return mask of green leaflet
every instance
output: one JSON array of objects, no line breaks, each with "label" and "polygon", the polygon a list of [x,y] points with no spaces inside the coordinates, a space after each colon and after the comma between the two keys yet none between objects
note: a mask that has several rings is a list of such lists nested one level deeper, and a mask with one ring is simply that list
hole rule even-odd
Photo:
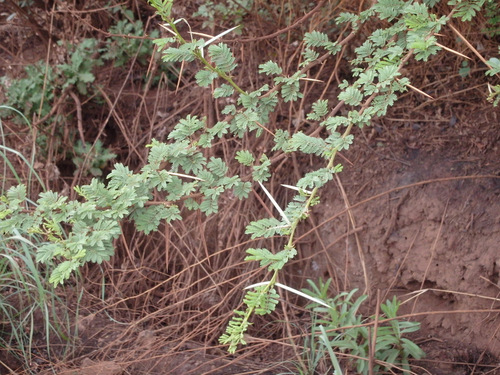
[{"label": "green leaflet", "polygon": [[255,160],[251,152],[247,150],[239,150],[241,151],[237,151],[235,159],[240,163],[246,166],[251,166]]},{"label": "green leaflet", "polygon": [[329,109],[328,104],[328,100],[319,100],[312,104],[312,112],[307,115],[307,119],[312,120],[316,120],[318,121],[324,116],[328,113]]},{"label": "green leaflet", "polygon": [[270,237],[280,233],[286,226],[280,221],[274,218],[266,218],[251,222],[246,228],[245,233],[250,234],[252,239],[260,237]]},{"label": "green leaflet", "polygon": [[267,75],[278,75],[282,74],[282,70],[276,62],[272,61],[269,61],[260,65],[259,66],[259,73],[263,73]]},{"label": "green leaflet", "polygon": [[214,98],[228,97],[232,95],[234,92],[234,88],[231,86],[226,84],[222,84],[221,86],[215,89],[213,94]]},{"label": "green leaflet", "polygon": [[211,85],[214,79],[218,78],[218,74],[209,70],[200,70],[195,76],[195,77],[197,84],[201,87],[207,87]]},{"label": "green leaflet", "polygon": [[197,116],[188,115],[186,118],[180,120],[173,130],[168,136],[169,139],[174,139],[178,141],[184,140],[199,130],[203,129],[205,126],[205,121],[199,120]]},{"label": "green leaflet", "polygon": [[167,223],[173,220],[181,220],[180,212],[177,206],[173,206],[167,207],[163,205],[153,205],[155,206],[143,207],[138,209],[134,211],[131,217],[134,221],[137,229],[144,232],[145,234],[149,234],[152,231],[156,231],[161,222],[166,219]]},{"label": "green leaflet", "polygon": [[314,188],[320,188],[332,179],[334,174],[336,171],[332,169],[326,168],[322,168],[315,171],[307,173],[304,177],[297,182],[297,187],[304,190],[308,190]]},{"label": "green leaflet", "polygon": [[246,182],[238,181],[235,185],[233,189],[233,191],[236,197],[240,199],[244,199],[247,198],[251,190],[251,186],[252,186],[250,182]]},{"label": "green leaflet", "polygon": [[254,165],[252,175],[254,181],[263,182],[267,181],[271,175],[269,171],[269,167],[271,166],[271,162],[267,156],[263,155],[260,160],[261,164],[259,165]]},{"label": "green leaflet", "polygon": [[256,249],[252,248],[246,251],[249,255],[244,259],[248,261],[252,260],[260,262],[260,266],[264,267],[268,266],[268,271],[276,271],[282,269],[285,264],[297,254],[296,249],[292,248],[285,249],[275,254],[264,248],[260,248]]},{"label": "green leaflet", "polygon": [[231,72],[237,65],[230,49],[226,44],[222,43],[216,45],[210,45],[208,49],[209,55],[212,61],[218,69],[225,73]]},{"label": "green leaflet", "polygon": [[298,132],[293,135],[289,143],[290,147],[293,147],[293,149],[298,150],[306,154],[312,154],[320,156],[324,155],[328,151],[328,146],[326,142],[322,138],[309,136],[301,132]]}]

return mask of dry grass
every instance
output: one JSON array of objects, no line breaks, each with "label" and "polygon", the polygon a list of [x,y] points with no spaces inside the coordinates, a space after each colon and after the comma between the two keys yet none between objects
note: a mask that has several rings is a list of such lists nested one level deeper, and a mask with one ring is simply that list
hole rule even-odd
[{"label": "dry grass", "polygon": [[[90,265],[83,270],[84,294],[80,308],[82,343],[71,358],[52,359],[57,372],[80,363],[84,357],[97,362],[111,360],[127,373],[242,374],[245,367],[249,373],[275,373],[296,367],[306,368],[302,338],[308,334],[309,316],[296,296],[282,294],[283,302],[271,316],[257,319],[249,332],[251,345],[240,350],[236,356],[230,356],[216,343],[232,313],[241,302],[243,287],[266,278],[266,274],[254,264],[243,261],[246,247],[259,247],[262,240],[249,240],[243,230],[250,221],[273,214],[273,207],[257,188],[249,199],[241,202],[230,196],[225,197],[218,214],[208,217],[196,212],[184,211],[182,222],[162,227],[158,233],[148,236],[138,234],[130,223],[122,223],[123,235],[116,242],[116,256],[103,266]],[[206,117],[209,126],[224,118],[222,100],[213,101],[209,90],[193,87],[194,66],[171,67],[179,81],[173,83],[165,74],[158,85],[134,80],[148,71],[154,73],[158,68],[158,61],[152,61],[150,66],[141,66],[132,59],[126,68],[103,67],[98,74],[99,92],[105,100],[98,106],[84,98],[73,100],[69,95],[55,102],[52,112],[74,118],[66,124],[60,148],[50,143],[46,155],[37,164],[47,187],[74,196],[71,187],[87,183],[87,178],[73,175],[68,159],[80,127],[86,140],[101,140],[125,164],[138,169],[146,162],[146,146],[153,138],[164,140],[179,118],[188,114]],[[456,74],[463,59],[452,53],[442,53],[426,64],[410,63],[405,69],[414,86],[435,98],[430,100],[417,91],[408,91],[385,118],[378,119],[372,128],[358,132],[361,139],[434,149],[453,144],[457,138],[467,138],[467,146],[461,146],[468,153],[486,150],[498,141],[498,128],[484,126],[479,129],[462,125],[458,134],[453,131],[453,121],[465,119],[471,111],[494,117],[485,100],[484,66],[449,27],[439,37],[440,43],[473,59],[470,78],[465,81]],[[313,13],[298,0],[273,2],[281,11],[271,23],[255,12],[260,7],[269,7],[268,2],[257,0],[251,13],[244,18],[243,36],[228,42],[237,56],[239,69],[235,81],[248,90],[256,89],[264,83],[257,73],[259,64],[273,58],[282,66],[285,74],[296,71],[303,46],[300,40],[306,31],[327,30],[335,40],[343,30],[334,29],[328,21],[341,11],[364,9],[369,2],[322,2]],[[57,60],[57,51],[48,40],[63,39],[75,42],[84,37],[106,38],[113,18],[104,7],[106,1],[92,1],[93,12],[82,12],[69,5],[62,9],[45,9],[36,2],[30,24],[26,14],[4,34],[10,42],[2,46],[3,72],[18,77],[22,66],[34,62],[31,52],[50,61]],[[336,99],[337,87],[349,69],[346,62],[354,52],[349,44],[339,56],[309,70],[308,77],[319,81],[304,81],[302,101],[280,105],[273,114],[268,129],[272,132],[279,129],[312,133],[317,130],[303,118],[317,98]],[[300,256],[282,274],[283,282],[300,290],[308,277],[316,276],[312,264],[315,259],[328,259],[322,278],[334,279],[332,294],[352,286],[347,266],[336,261],[320,233],[321,224],[313,214],[301,227],[297,244]],[[273,177],[267,189],[284,205],[290,197],[280,188],[280,184],[291,184],[317,163],[314,157],[280,156],[274,158]],[[238,148],[253,150],[257,158],[270,149],[272,135],[265,134],[258,139],[248,136],[240,140],[225,138],[205,154],[233,161]],[[496,53],[499,41],[477,32],[484,20],[480,18],[477,23],[453,23],[473,45],[481,44],[481,56],[490,56]],[[6,143],[20,151],[29,150],[33,143],[30,132],[14,123],[5,121],[10,130]],[[340,208],[326,220],[331,220],[351,214],[342,242],[362,231],[349,209]],[[132,0],[129,5],[150,27],[158,27],[151,11],[143,2]],[[422,137],[416,137],[407,124],[436,124]],[[54,134],[59,130],[34,117],[33,123],[39,133]],[[196,10],[196,1],[184,1],[177,10],[188,16]],[[346,208],[365,204],[349,191],[344,195]],[[272,250],[278,250],[284,241],[274,238],[265,243]],[[201,19],[189,19],[191,29],[201,31]],[[249,171],[233,165],[230,173],[244,175]],[[348,154],[344,164],[356,164],[357,154]],[[369,30],[364,28],[351,44],[356,45]],[[37,38],[27,36],[34,33],[40,34],[43,48],[36,45]],[[19,161],[19,174],[28,175]],[[441,15],[450,11],[442,6]],[[357,243],[358,250],[363,253],[362,245]],[[499,312],[491,306],[490,314]]]}]

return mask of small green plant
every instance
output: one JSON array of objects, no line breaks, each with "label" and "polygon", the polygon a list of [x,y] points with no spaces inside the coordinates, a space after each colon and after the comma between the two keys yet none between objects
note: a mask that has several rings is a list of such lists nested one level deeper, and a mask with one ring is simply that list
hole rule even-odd
[{"label": "small green plant", "polygon": [[[59,149],[66,119],[62,114],[55,114],[54,108],[55,102],[64,103],[69,100],[69,95],[76,97],[75,91],[81,95],[86,96],[93,90],[88,87],[96,80],[93,72],[94,68],[103,64],[103,60],[94,54],[98,44],[96,39],[89,38],[83,40],[78,44],[74,46],[69,43],[59,42],[68,52],[67,61],[63,63],[51,66],[42,61],[25,68],[26,77],[11,82],[5,77],[0,81],[7,89],[7,104],[11,107],[17,108],[30,120],[36,118],[42,121],[42,129],[54,124],[56,131],[51,137],[47,132],[40,132],[35,141],[44,154],[47,149],[47,145],[50,141]],[[0,116],[6,116],[10,112],[2,111]]]},{"label": "small green plant", "polygon": [[149,38],[132,38],[135,37],[144,37],[144,26],[142,21],[138,20],[134,20],[133,12],[127,9],[118,8],[125,18],[119,21],[114,25],[110,27],[109,32],[112,34],[121,36],[114,36],[106,40],[104,47],[102,47],[102,59],[107,60],[114,60],[114,67],[120,67],[124,65],[135,57],[141,64],[145,65],[148,58],[151,54],[153,44],[151,38],[157,38],[159,34],[158,30],[154,30],[150,33]]},{"label": "small green plant", "polygon": [[[70,310],[65,308],[66,303],[61,296],[61,292],[56,290],[47,282],[50,267],[35,261],[38,249],[44,244],[44,239],[38,235],[24,236],[13,228],[7,236],[3,230],[0,240],[0,347],[24,364],[27,369],[31,368],[34,357],[35,341],[44,338],[49,359],[53,354],[62,355],[71,352],[76,338],[75,329],[76,316],[71,314]],[[21,180],[14,167],[9,161],[9,156],[14,155],[25,162],[30,171],[26,183],[30,186],[33,179],[37,179],[43,189],[43,182],[32,166],[34,157],[28,159],[16,151],[2,144],[0,148],[0,156],[10,168],[10,172],[20,184]],[[29,210],[33,203],[27,199],[9,196],[11,207],[15,207],[25,210]],[[1,105],[0,109],[17,113],[24,121],[28,121],[21,112]],[[6,199],[3,180],[0,199],[0,205],[5,204]],[[10,211],[1,211],[0,216],[0,223],[4,224]],[[4,142],[3,124],[0,118],[0,133]],[[52,350],[55,344],[56,348]]]},{"label": "small green plant", "polygon": [[52,102],[54,98],[54,93],[52,89],[55,85],[56,75],[51,67],[46,67],[43,61],[40,61],[33,65],[29,65],[25,67],[26,78],[11,81],[5,76],[0,79],[0,83],[7,88],[7,104],[12,107],[19,109],[25,116],[31,119],[35,114],[39,114],[40,118],[49,114],[52,107]]},{"label": "small green plant", "polygon": [[[376,331],[367,322],[376,320],[373,316],[367,321],[359,312],[360,305],[368,298],[365,294],[355,299],[356,289],[350,292],[341,293],[333,298],[327,298],[328,290],[331,280],[325,282],[319,281],[317,286],[313,281],[307,280],[311,288],[302,291],[313,297],[324,301],[332,307],[327,307],[314,303],[309,305],[313,313],[313,334],[310,340],[310,344],[315,351],[315,361],[319,362],[320,358],[329,356],[335,374],[340,374],[336,352],[348,355],[353,358],[350,362],[355,365],[355,372],[364,375],[369,373],[370,365],[369,358],[371,350],[375,362],[372,369],[375,373],[382,370],[388,371],[394,366],[410,372],[409,358],[421,359],[425,353],[414,343],[403,335],[419,330],[420,324],[416,322],[400,321],[396,319],[400,303],[394,296],[393,300],[388,300],[379,307],[384,314],[377,317],[379,321],[389,320],[388,322],[377,326]],[[371,341],[375,334],[376,340],[374,348]]]},{"label": "small green plant", "polygon": [[[26,76],[27,77],[9,82],[7,78],[3,77],[1,82],[7,89],[7,104],[22,111],[26,117],[31,118],[36,114],[39,118],[43,118],[49,115],[54,103],[55,97],[63,94],[64,92],[72,87],[76,88],[80,94],[87,95],[88,91],[87,85],[95,80],[93,72],[94,67],[102,65],[102,60],[94,56],[97,44],[96,39],[84,39],[77,45],[73,47],[70,43],[66,46],[69,56],[67,62],[59,64],[54,67],[48,66],[42,61],[25,68]],[[63,45],[62,41],[58,44]]]},{"label": "small green plant", "polygon": [[[79,93],[83,95],[88,95],[88,89],[87,85],[95,81],[95,76],[93,73],[94,68],[103,65],[103,61],[96,53],[98,42],[95,38],[86,38],[73,47],[70,43],[66,43],[66,49],[69,55],[69,61],[65,63],[56,66],[56,70],[59,74],[57,86],[61,92],[75,86]],[[60,41],[59,44],[64,45],[64,41]]]},{"label": "small green plant", "polygon": [[471,70],[468,62],[467,61],[463,61],[459,70],[459,75],[463,78],[469,77],[470,75],[470,70]]},{"label": "small green plant", "polygon": [[102,170],[107,166],[109,161],[115,158],[116,154],[110,152],[109,149],[105,148],[100,140],[96,140],[94,147],[88,142],[83,143],[79,140],[73,150],[75,155],[72,160],[76,167],[74,174],[77,175],[86,176],[90,173],[93,177],[98,177],[102,176],[103,172]]},{"label": "small green plant", "polygon": [[489,37],[494,37],[500,35],[500,5],[498,2],[490,1],[485,4],[485,14],[487,22],[487,26],[485,32],[491,36]]},{"label": "small green plant", "polygon": [[[144,33],[143,23],[139,20],[133,21],[133,13],[129,10],[119,8],[125,17],[110,28],[109,32],[123,36],[114,36],[100,44],[96,38],[86,38],[75,44],[62,40],[58,42],[66,53],[65,62],[51,66],[42,61],[25,68],[25,78],[11,81],[6,77],[1,78],[0,83],[6,88],[7,104],[22,111],[26,117],[31,118],[36,115],[40,118],[46,118],[50,113],[56,98],[67,94],[68,90],[75,88],[79,94],[84,96],[100,94],[90,86],[95,80],[94,69],[103,65],[106,60],[113,60],[116,67],[122,66],[136,56],[139,61],[144,64],[152,49],[152,40],[147,38],[141,39],[125,37],[128,35],[142,37]],[[159,33],[155,29],[151,34],[152,39],[157,37]],[[52,117],[46,122],[61,121]]]},{"label": "small green plant", "polygon": [[215,1],[208,0],[198,7],[198,11],[193,14],[193,16],[201,16],[204,20],[202,26],[203,28],[207,27],[211,29],[215,27],[217,22],[224,21],[228,21],[233,25],[240,25],[243,19],[253,7],[253,0],[245,0],[237,1],[233,0]]},{"label": "small green plant", "polygon": [[[489,68],[486,73],[487,77],[488,76],[500,75],[500,59],[496,57],[492,57],[487,62]],[[488,99],[496,107],[500,101],[500,85],[493,85],[493,86],[488,83],[489,92]],[[499,51],[500,53],[500,46]]]}]

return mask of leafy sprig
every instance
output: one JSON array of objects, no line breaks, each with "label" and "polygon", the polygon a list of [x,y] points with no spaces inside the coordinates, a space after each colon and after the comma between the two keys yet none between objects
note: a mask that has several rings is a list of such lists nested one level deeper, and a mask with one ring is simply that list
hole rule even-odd
[{"label": "leafy sprig", "polygon": [[[187,205],[191,208],[196,208],[208,214],[217,212],[219,198],[227,190],[234,189],[235,195],[241,199],[249,194],[250,184],[241,180],[238,176],[227,176],[228,168],[224,161],[218,158],[205,159],[185,138],[190,136],[202,127],[203,123],[195,117],[188,117],[180,121],[172,138],[178,139],[175,144],[166,144],[153,140],[148,158],[148,163],[138,174],[121,164],[116,164],[107,178],[107,183],[93,178],[90,184],[74,188],[81,199],[71,201],[66,197],[51,191],[42,193],[36,202],[34,208],[30,208],[25,185],[11,187],[0,200],[0,234],[7,236],[19,233],[27,236],[40,235],[46,238],[48,242],[40,246],[36,260],[54,266],[49,281],[57,285],[67,280],[73,272],[87,262],[100,263],[109,260],[114,253],[113,241],[121,235],[120,221],[127,218],[133,221],[137,229],[147,234],[158,229],[162,222],[168,223],[182,218],[178,202],[187,198],[196,191],[201,195],[201,203],[190,201]],[[152,202],[154,190],[165,193],[165,200]],[[184,172],[195,172],[197,177],[179,173],[180,168]],[[169,170],[162,169],[163,162],[171,165]]]},{"label": "leafy sprig", "polygon": [[[299,132],[292,134],[278,129],[274,135],[275,144],[271,151],[286,152],[299,152],[321,156],[327,161],[325,167],[308,173],[296,183],[300,193],[290,202],[284,212],[285,221],[269,218],[254,221],[247,226],[246,231],[252,238],[278,236],[285,236],[289,239],[283,250],[273,253],[264,248],[249,249],[247,259],[257,261],[272,272],[271,282],[244,296],[245,311],[237,311],[221,339],[222,343],[229,344],[229,351],[234,353],[239,343],[244,343],[243,334],[249,326],[249,319],[253,313],[267,311],[262,302],[268,298],[278,278],[278,272],[296,253],[294,242],[295,231],[299,223],[308,217],[310,208],[318,202],[318,190],[343,169],[335,161],[338,152],[349,148],[353,141],[352,128],[365,126],[373,116],[385,114],[387,110],[397,99],[396,93],[405,91],[409,82],[400,73],[400,69],[412,54],[418,59],[426,60],[440,49],[436,42],[435,35],[446,21],[432,15],[425,4],[401,0],[381,0],[359,15],[343,14],[337,19],[337,23],[350,23],[353,30],[344,40],[333,42],[323,32],[311,31],[304,36],[305,47],[300,70],[289,76],[283,76],[281,67],[271,60],[259,66],[259,72],[270,77],[274,86],[270,87],[266,85],[253,92],[247,92],[239,87],[229,75],[238,66],[228,46],[222,43],[208,47],[208,60],[204,56],[203,50],[206,46],[202,40],[187,42],[178,32],[168,10],[159,9],[159,13],[175,35],[179,46],[166,48],[164,52],[164,60],[189,61],[198,60],[203,66],[196,78],[201,86],[213,85],[218,78],[223,82],[215,92],[216,97],[233,95],[231,88],[238,94],[237,103],[240,107],[230,104],[223,109],[222,113],[230,116],[230,120],[224,126],[224,130],[239,138],[251,131],[256,131],[256,136],[260,135],[266,124],[268,115],[278,103],[278,92],[284,103],[302,98],[301,80],[306,78],[310,68],[339,52],[343,44],[352,38],[361,24],[371,17],[376,16],[391,23],[389,27],[374,31],[362,46],[356,49],[357,56],[353,61],[353,72],[354,82],[345,81],[338,96],[339,103],[331,114],[328,101],[320,100],[313,104],[307,120],[316,121],[330,133],[324,138]],[[239,150],[236,157],[241,164],[252,168],[252,179],[260,183],[271,178],[271,160],[265,153],[257,161],[249,150]],[[336,116],[341,105],[351,107],[346,116]],[[326,50],[326,54],[320,55],[320,50]]]}]

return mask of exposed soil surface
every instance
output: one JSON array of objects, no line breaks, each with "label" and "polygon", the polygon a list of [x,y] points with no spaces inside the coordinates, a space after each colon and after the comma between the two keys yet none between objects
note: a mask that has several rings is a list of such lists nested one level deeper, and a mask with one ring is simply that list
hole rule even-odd
[{"label": "exposed soil surface", "polygon": [[[399,144],[369,142],[360,146],[353,166],[346,168],[340,179],[343,189],[347,190],[355,225],[349,220],[348,212],[337,215],[347,206],[339,188],[332,188],[326,197],[328,204],[319,215],[320,229],[330,256],[345,265],[347,289],[354,287],[364,288],[365,282],[358,246],[362,249],[370,289],[374,294],[379,289],[383,301],[394,293],[407,302],[401,310],[405,313],[415,313],[422,324],[420,339],[428,354],[428,359],[438,361],[440,365],[428,363],[425,367],[434,374],[460,374],[479,373],[497,368],[496,359],[500,354],[499,289],[500,187],[498,153],[496,146],[489,153],[472,155],[466,153],[466,142],[447,145],[446,149],[405,149]],[[358,243],[354,235],[338,241],[341,236],[354,229],[358,238]],[[470,365],[458,366],[454,362],[477,363],[474,373]],[[324,271],[325,263],[317,262]],[[482,368],[481,364],[492,365]]]}]

